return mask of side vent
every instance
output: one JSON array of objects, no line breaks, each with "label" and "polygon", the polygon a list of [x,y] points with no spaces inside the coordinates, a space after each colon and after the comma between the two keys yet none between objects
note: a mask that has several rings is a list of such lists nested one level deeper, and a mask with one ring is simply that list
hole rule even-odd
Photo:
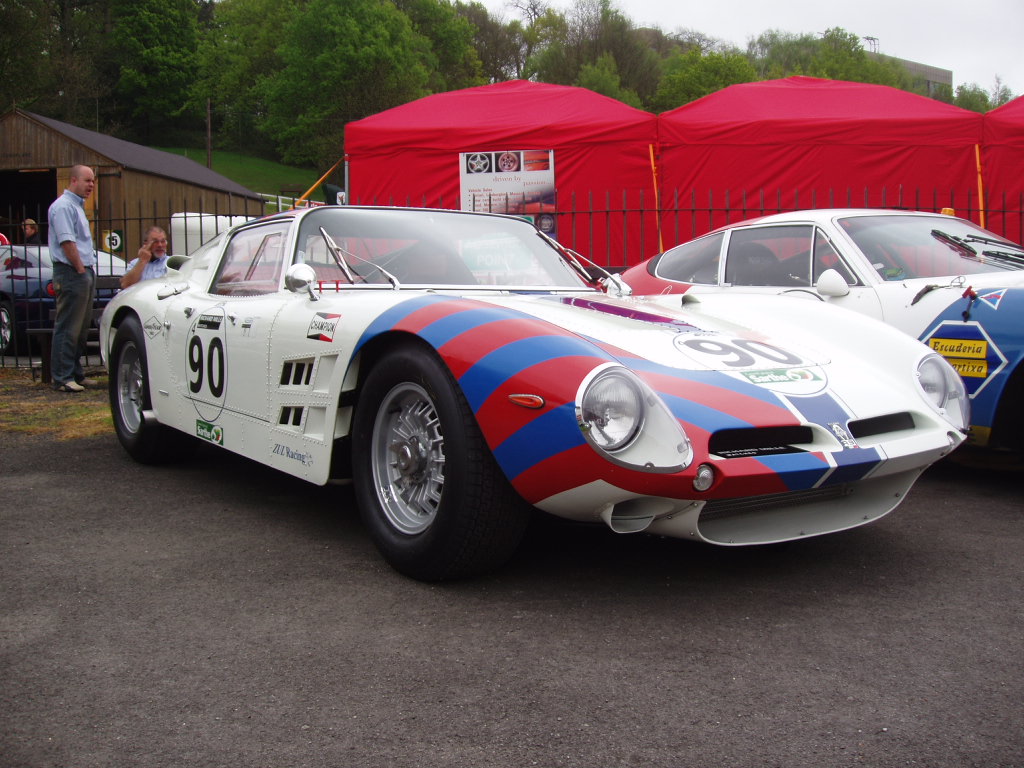
[{"label": "side vent", "polygon": [[305,408],[301,406],[287,406],[282,408],[278,424],[280,425],[293,426],[297,427],[301,425],[303,415]]},{"label": "side vent", "polygon": [[309,386],[312,379],[314,364],[314,359],[286,361],[282,367],[280,382],[280,386]]},{"label": "side vent", "polygon": [[724,458],[737,458],[799,452],[803,449],[794,446],[813,443],[813,431],[807,426],[782,426],[776,427],[725,429],[716,432],[710,437],[709,452]]}]

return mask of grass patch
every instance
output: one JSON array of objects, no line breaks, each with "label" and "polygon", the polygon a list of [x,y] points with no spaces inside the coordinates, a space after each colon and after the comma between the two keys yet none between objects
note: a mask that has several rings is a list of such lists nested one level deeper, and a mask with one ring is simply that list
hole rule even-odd
[{"label": "grass patch", "polygon": [[15,432],[24,434],[52,436],[59,440],[66,440],[110,434],[114,431],[107,396],[107,378],[105,372],[88,371],[86,375],[97,380],[98,385],[81,393],[69,394],[54,391],[51,385],[33,379],[29,370],[0,367],[0,432]]},{"label": "grass patch", "polygon": [[[273,195],[280,194],[282,189],[301,187],[301,195],[321,177],[315,170],[299,168],[278,163],[233,152],[214,150],[212,154],[212,170],[240,184],[253,191]],[[159,147],[162,151],[183,155],[205,166],[206,162],[206,150],[193,148],[167,148]],[[322,191],[317,190],[310,196],[318,201],[323,201]]]}]

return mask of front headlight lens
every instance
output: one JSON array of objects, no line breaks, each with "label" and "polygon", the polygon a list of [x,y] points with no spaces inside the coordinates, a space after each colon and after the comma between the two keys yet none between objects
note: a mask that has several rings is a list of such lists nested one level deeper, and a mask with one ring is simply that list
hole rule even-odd
[{"label": "front headlight lens", "polygon": [[614,371],[609,371],[595,379],[586,390],[581,401],[581,425],[586,429],[591,440],[602,449],[610,452],[618,450],[630,444],[642,428],[644,419],[644,405],[642,393],[631,379]]},{"label": "front headlight lens", "polygon": [[966,429],[970,422],[970,406],[965,387],[961,378],[947,361],[938,354],[931,354],[922,359],[918,366],[918,382],[930,402],[941,413],[959,429]]}]

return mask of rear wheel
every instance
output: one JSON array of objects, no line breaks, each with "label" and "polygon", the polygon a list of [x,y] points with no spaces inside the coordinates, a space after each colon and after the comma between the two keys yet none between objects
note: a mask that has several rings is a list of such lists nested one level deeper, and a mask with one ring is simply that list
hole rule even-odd
[{"label": "rear wheel", "polygon": [[133,459],[142,463],[152,464],[179,459],[193,442],[186,435],[146,418],[151,406],[145,339],[141,326],[135,317],[127,317],[116,330],[110,356],[109,399],[115,431],[121,444]]},{"label": "rear wheel", "polygon": [[10,299],[4,298],[0,300],[0,354],[6,354],[15,351],[15,343],[17,331],[14,313],[14,306]]},{"label": "rear wheel", "polygon": [[511,556],[519,542],[529,518],[529,509],[508,483],[494,459],[461,392],[442,362],[429,350],[408,346],[388,355],[373,368],[363,385],[354,420],[354,483],[362,517],[378,549],[395,569],[411,577],[430,581],[476,575],[500,566]]}]

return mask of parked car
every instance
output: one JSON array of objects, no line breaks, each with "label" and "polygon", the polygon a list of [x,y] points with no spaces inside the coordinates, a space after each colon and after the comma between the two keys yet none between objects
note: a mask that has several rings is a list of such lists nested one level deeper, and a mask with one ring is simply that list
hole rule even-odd
[{"label": "parked car", "polygon": [[937,353],[883,324],[816,303],[794,300],[769,333],[762,319],[779,301],[719,296],[690,308],[627,297],[610,275],[599,290],[578,260],[524,220],[509,216],[423,209],[321,207],[281,214],[240,225],[209,243],[164,279],[142,282],[116,295],[101,317],[101,345],[110,373],[110,399],[116,434],[129,454],[143,463],[173,459],[198,439],[317,484],[351,478],[365,527],[386,559],[402,573],[429,580],[475,574],[498,565],[513,552],[532,507],[566,519],[603,523],[618,534],[643,531],[724,545],[769,544],[839,531],[879,519],[897,505],[924,468],[960,444],[969,419],[961,379]]},{"label": "parked car", "polygon": [[[31,328],[52,328],[51,314],[56,305],[52,281],[53,269],[49,248],[45,246],[25,245],[0,246],[0,355],[28,350],[25,332]],[[97,251],[96,276],[116,276],[124,274],[126,265],[123,259],[108,252]],[[111,287],[98,287],[95,305],[96,309],[102,309],[117,290]]]},{"label": "parked car", "polygon": [[669,250],[624,272],[623,279],[639,294],[675,293],[700,294],[727,292],[783,294],[816,298],[881,320],[921,340],[948,359],[963,378],[972,403],[971,443],[992,448],[1024,449],[1024,247],[958,217],[940,214],[900,211],[834,209],[793,212],[763,217],[728,226]]}]

